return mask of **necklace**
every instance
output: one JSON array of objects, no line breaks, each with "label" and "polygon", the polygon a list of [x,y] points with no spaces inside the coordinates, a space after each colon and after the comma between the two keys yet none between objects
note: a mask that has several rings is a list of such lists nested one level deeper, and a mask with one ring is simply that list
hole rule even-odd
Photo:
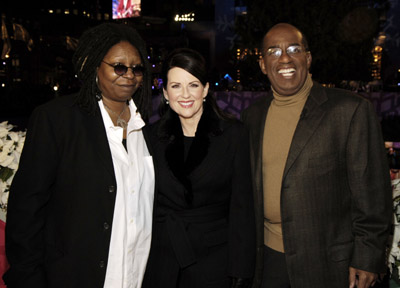
[{"label": "necklace", "polygon": [[128,105],[125,105],[122,111],[119,115],[109,107],[103,102],[104,107],[114,115],[117,116],[117,126],[122,127],[124,129],[126,129],[128,125],[127,121],[120,117],[124,114],[124,113]]}]

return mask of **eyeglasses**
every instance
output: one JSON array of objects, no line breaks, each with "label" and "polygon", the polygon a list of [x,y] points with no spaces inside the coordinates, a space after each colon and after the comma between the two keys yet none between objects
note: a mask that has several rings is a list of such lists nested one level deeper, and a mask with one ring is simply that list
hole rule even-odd
[{"label": "eyeglasses", "polygon": [[[286,54],[290,56],[290,57],[298,55],[303,52],[304,52],[304,50],[301,46],[297,45],[291,45],[293,46],[288,46],[286,49]],[[282,48],[277,47],[274,47],[267,49],[266,54],[275,58],[280,58],[283,52]]]},{"label": "eyeglasses", "polygon": [[137,64],[129,67],[122,64],[111,64],[104,61],[101,61],[104,63],[114,68],[114,71],[117,75],[122,76],[127,73],[129,68],[131,69],[135,77],[138,77],[143,76],[145,70],[143,65],[141,64]]}]

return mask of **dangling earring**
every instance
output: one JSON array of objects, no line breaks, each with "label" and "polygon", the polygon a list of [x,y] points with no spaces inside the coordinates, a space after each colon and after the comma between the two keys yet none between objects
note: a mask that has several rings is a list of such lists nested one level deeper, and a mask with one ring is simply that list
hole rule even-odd
[{"label": "dangling earring", "polygon": [[98,81],[98,75],[96,75],[95,82],[96,80],[96,85],[99,86]]},{"label": "dangling earring", "polygon": [[95,97],[97,101],[100,101],[102,98],[101,94],[99,95],[100,94],[96,94]]},{"label": "dangling earring", "polygon": [[168,100],[164,98],[165,99],[165,103],[168,105],[169,105],[169,101]]},{"label": "dangling earring", "polygon": [[206,102],[206,98],[203,98],[203,102]]}]

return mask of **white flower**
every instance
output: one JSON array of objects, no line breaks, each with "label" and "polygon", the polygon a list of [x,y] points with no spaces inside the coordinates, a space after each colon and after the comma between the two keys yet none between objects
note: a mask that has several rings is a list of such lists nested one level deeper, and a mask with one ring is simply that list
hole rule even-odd
[{"label": "white flower", "polygon": [[[8,195],[8,185],[7,183],[0,180],[0,207],[2,208],[6,206],[7,205]],[[6,191],[7,189],[7,193]]]},{"label": "white flower", "polygon": [[6,150],[0,153],[0,166],[6,167],[12,163],[13,159],[13,157],[8,155],[8,150]]},{"label": "white flower", "polygon": [[2,126],[0,126],[0,138],[6,137],[8,133],[8,129]]},{"label": "white flower", "polygon": [[25,139],[26,132],[18,131],[19,132],[10,131],[15,127],[6,121],[0,123],[0,190],[0,209],[6,211],[7,207],[9,192],[10,187],[15,174],[18,168],[20,157],[23,147]]},{"label": "white flower", "polygon": [[10,132],[8,136],[10,137],[13,142],[17,142],[17,144],[19,140],[19,136],[17,132]]},{"label": "white flower", "polygon": [[25,135],[19,135],[20,139],[15,150],[19,155],[21,154],[25,140]]},{"label": "white flower", "polygon": [[19,159],[20,158],[14,157],[12,162],[8,165],[8,169],[9,168],[16,171],[18,169]]},{"label": "white flower", "polygon": [[0,201],[2,205],[7,206],[9,192],[7,191],[8,192],[4,192],[2,193]]}]

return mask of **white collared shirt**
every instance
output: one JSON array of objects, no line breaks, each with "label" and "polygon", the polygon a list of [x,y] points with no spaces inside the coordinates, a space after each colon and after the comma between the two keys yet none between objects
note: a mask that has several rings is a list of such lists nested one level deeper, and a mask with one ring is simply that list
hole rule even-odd
[{"label": "white collared shirt", "polygon": [[98,101],[102,115],[112,156],[117,186],[117,190],[107,268],[104,288],[140,288],[141,286],[150,249],[154,192],[154,170],[153,163],[145,142],[141,128],[145,125],[139,114],[135,105],[132,100],[128,103],[131,114],[127,129],[127,152],[122,143],[123,137],[123,129],[113,125],[111,118],[105,109],[102,101]]}]

